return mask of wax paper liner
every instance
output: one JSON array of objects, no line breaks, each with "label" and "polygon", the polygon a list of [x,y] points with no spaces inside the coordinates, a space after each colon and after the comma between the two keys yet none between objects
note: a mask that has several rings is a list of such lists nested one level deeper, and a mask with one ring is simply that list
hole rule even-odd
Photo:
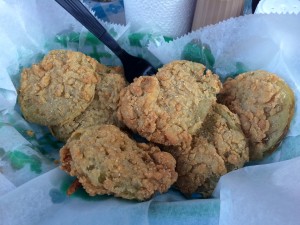
[{"label": "wax paper liner", "polygon": [[277,15],[249,15],[225,21],[213,26],[206,27],[169,43],[165,42],[158,47],[150,43],[149,50],[164,64],[176,59],[186,59],[203,63],[219,75],[223,81],[230,76],[234,76],[240,73],[252,70],[263,69],[277,74],[285,80],[294,91],[296,99],[296,109],[294,118],[289,133],[290,136],[296,136],[300,135],[300,120],[296,119],[300,117],[300,85],[299,87],[300,79],[298,75],[300,71],[299,61],[300,53],[298,50],[300,46],[298,39],[300,35],[300,29],[298,29],[300,19],[300,15]]},{"label": "wax paper liner", "polygon": [[[163,43],[158,47],[150,44],[149,49],[162,63],[167,63],[175,59],[186,59],[202,63],[215,72],[224,80],[228,77],[233,77],[243,72],[260,69],[276,73],[285,80],[294,91],[296,100],[296,108],[294,117],[288,134],[279,147],[272,155],[259,162],[250,162],[247,167],[228,174],[222,177],[214,194],[215,198],[220,198],[220,213],[219,224],[295,224],[299,221],[297,202],[299,198],[298,190],[300,186],[298,172],[298,167],[300,152],[299,146],[300,142],[300,117],[299,112],[300,90],[299,81],[300,67],[300,55],[298,38],[300,34],[298,27],[300,20],[300,15],[250,15],[228,20],[213,26],[206,27],[169,43]],[[274,163],[284,160],[288,160],[283,163]],[[250,166],[256,164],[260,166]]]},{"label": "wax paper liner", "polygon": [[[0,57],[1,62],[0,91],[0,108],[1,112],[0,123],[0,165],[2,173],[6,179],[14,185],[18,186],[35,177],[57,166],[58,150],[63,144],[54,139],[47,128],[28,123],[22,118],[17,103],[17,91],[19,84],[20,72],[23,68],[39,61],[48,52],[52,49],[65,48],[84,52],[102,62],[108,62],[112,65],[120,64],[116,56],[110,51],[99,41],[77,22],[56,3],[53,1],[32,1],[9,1],[9,4],[4,1],[0,1],[0,10],[2,11],[0,19],[1,28],[0,37],[3,53]],[[124,26],[102,22],[111,35],[117,40],[125,33],[128,28]]]},{"label": "wax paper liner", "polygon": [[[26,2],[13,0],[8,4],[4,1],[0,1],[0,8],[3,13],[0,18],[1,27],[0,28],[0,40],[4,50],[0,57],[1,61],[0,92],[0,108],[1,112],[0,125],[0,155],[1,159],[0,163],[1,171],[7,179],[6,182],[18,186],[35,177],[57,166],[58,154],[58,150],[63,144],[54,139],[47,128],[27,123],[22,117],[17,102],[17,90],[19,86],[20,73],[22,69],[40,61],[45,54],[53,49],[69,49],[83,52],[88,55],[107,65],[121,65],[120,60],[104,45],[55,2],[30,0]],[[100,21],[110,34],[115,39],[132,54],[137,55],[141,55],[158,66],[158,62],[156,58],[151,55],[145,46],[150,42],[161,42],[161,36],[151,34],[145,34],[140,31],[132,32],[129,26],[124,26]],[[7,136],[11,137],[9,140]]]},{"label": "wax paper liner", "polygon": [[[81,189],[72,197],[66,196],[65,192],[73,179],[57,168],[58,150],[62,144],[52,137],[47,128],[27,123],[22,117],[16,101],[20,70],[38,61],[50,50],[57,48],[64,48],[82,51],[96,58],[105,64],[115,65],[120,63],[117,58],[53,1],[19,1],[13,0],[8,3],[2,0],[0,4],[0,45],[3,51],[0,57],[0,160],[0,224],[148,224],[218,224],[221,217],[223,225],[228,218],[223,216],[231,207],[226,203],[240,200],[241,196],[228,198],[224,197],[222,190],[228,190],[231,179],[231,173],[226,175],[227,183],[221,181],[213,199],[187,200],[174,189],[165,194],[155,196],[151,201],[143,202],[127,201],[107,196],[90,197]],[[161,58],[169,49],[165,42],[171,39],[146,33],[141,30],[133,30],[129,27],[110,24],[104,24],[110,32],[130,53],[143,55],[149,60],[159,64]],[[214,69],[221,72],[226,63],[218,59],[220,52],[214,51],[221,46],[224,50],[226,45],[221,43],[232,43],[228,37],[224,41],[217,37],[214,42],[209,43],[204,39],[196,38],[187,46],[173,48],[169,53],[175,53],[181,48],[180,54],[193,60],[194,54]],[[297,135],[291,135],[285,139],[277,152],[259,164],[289,159],[299,156],[299,139]],[[207,37],[216,37],[213,31],[219,31],[225,37],[228,31],[235,40],[236,30],[229,26],[226,31],[220,24],[200,31],[200,36],[206,33]],[[228,65],[236,59],[228,46],[226,57]],[[155,57],[144,47],[150,43],[152,47],[161,45],[160,50],[153,51]],[[300,179],[293,173],[293,177],[284,184],[286,189],[298,183],[289,181]],[[247,61],[239,61],[239,69],[251,68],[252,64]],[[241,26],[248,25],[246,20],[238,19],[226,23],[235,23]],[[190,54],[191,46],[201,46],[201,52]],[[299,68],[296,61],[291,61],[296,64],[290,69],[291,73],[297,72]],[[284,57],[289,59],[294,57],[294,51],[290,52]],[[255,186],[255,182],[249,179],[249,187]],[[258,174],[265,172],[257,165]],[[243,189],[236,185],[234,187],[242,193]],[[280,168],[281,164],[273,163],[272,166]],[[249,18],[258,25],[261,21]],[[234,67],[234,73],[241,71]],[[265,207],[273,207],[266,202]],[[287,190],[292,190],[290,195],[295,194],[292,188]],[[256,30],[250,27],[250,33]],[[228,74],[220,72],[223,77]],[[290,166],[296,162],[291,160]],[[195,34],[190,34],[193,40]],[[294,40],[295,34],[290,36]],[[177,59],[173,54],[172,59]],[[260,196],[263,201],[265,196]],[[235,216],[239,212],[235,210]],[[267,17],[263,19],[268,21]]]}]

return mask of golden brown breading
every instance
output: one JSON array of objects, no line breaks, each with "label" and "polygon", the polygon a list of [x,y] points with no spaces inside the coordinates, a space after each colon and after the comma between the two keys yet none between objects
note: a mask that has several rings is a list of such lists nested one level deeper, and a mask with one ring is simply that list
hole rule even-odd
[{"label": "golden brown breading", "polygon": [[72,183],[68,188],[66,192],[67,195],[69,196],[75,193],[77,189],[81,187],[82,186],[80,182],[79,183],[78,179],[75,179]]},{"label": "golden brown breading", "polygon": [[76,129],[101,124],[113,124],[118,126],[122,126],[118,120],[116,114],[119,98],[120,90],[126,86],[126,82],[124,76],[120,74],[116,74],[110,73],[109,74],[103,73],[96,86],[96,92],[93,100],[86,110],[83,113],[72,120],[64,124],[50,127],[52,134],[60,140],[66,141]]},{"label": "golden brown breading", "polygon": [[24,69],[21,75],[21,82],[19,94],[19,100],[22,112],[24,116],[28,121],[48,126],[61,124],[78,116],[86,109],[93,99],[95,91],[95,86],[98,80],[95,72],[97,68],[98,62],[90,57],[83,54],[83,53],[64,50],[54,50],[47,54],[39,64],[34,65],[30,68]]},{"label": "golden brown breading", "polygon": [[217,75],[213,74],[209,71],[205,72],[205,67],[201,64],[182,60],[180,61],[174,61],[166,65],[154,76],[143,76],[136,79],[128,86],[121,91],[120,98],[120,106],[117,114],[119,119],[125,123],[132,131],[137,132],[148,140],[157,143],[167,145],[189,145],[192,139],[192,135],[200,128],[202,123],[210,109],[212,105],[216,100],[216,93],[218,93],[221,87],[221,83]]},{"label": "golden brown breading", "polygon": [[220,177],[227,172],[224,162],[221,156],[217,152],[214,146],[210,143],[204,138],[200,136],[193,139],[192,143],[190,147],[186,149],[176,146],[165,149],[169,152],[175,157],[177,165],[176,168],[176,172],[178,173],[178,177],[177,181],[175,185],[184,195],[190,196],[194,193],[201,193],[205,197],[209,197],[214,189]]},{"label": "golden brown breading", "polygon": [[243,132],[241,127],[241,123],[237,115],[233,113],[224,105],[219,104],[215,104],[205,120],[197,135],[205,138],[208,142],[213,144],[217,151],[224,161],[228,172],[242,167],[245,163],[249,161],[249,150],[248,141],[245,136]]},{"label": "golden brown breading", "polygon": [[161,152],[159,148],[152,145],[141,143],[137,143],[118,128],[112,125],[99,125],[81,129],[79,129],[73,133],[65,146],[61,149],[60,154],[62,164],[61,168],[67,172],[72,176],[76,176],[83,187],[91,196],[98,194],[111,194],[122,198],[144,200],[148,199],[156,192],[165,192],[177,180],[177,174],[175,170],[176,161],[169,153]]},{"label": "golden brown breading", "polygon": [[235,169],[240,168],[248,161],[249,155],[249,150],[247,141],[242,131],[238,117],[234,114],[225,106],[218,104],[216,104],[206,118],[202,126],[198,132],[193,138],[192,146],[188,148],[176,147],[168,147],[165,150],[171,153],[175,158],[177,162],[176,170],[178,173],[178,179],[175,185],[176,185],[181,192],[189,196],[194,193],[200,193],[205,197],[209,197],[213,191],[219,179],[222,175]]},{"label": "golden brown breading", "polygon": [[293,92],[283,80],[276,75],[265,71],[254,71],[241,74],[234,79],[229,79],[224,83],[224,87],[219,96],[218,101],[227,106],[230,110],[238,115],[241,121],[242,128],[246,136],[249,140],[249,152],[251,160],[258,160],[275,150],[287,132],[294,113],[294,108],[295,102]]}]

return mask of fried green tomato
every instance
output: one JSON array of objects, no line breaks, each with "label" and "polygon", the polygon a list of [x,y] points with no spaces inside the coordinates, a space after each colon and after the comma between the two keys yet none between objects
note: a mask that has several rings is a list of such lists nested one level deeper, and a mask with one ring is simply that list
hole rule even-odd
[{"label": "fried green tomato", "polygon": [[67,140],[75,130],[86,127],[101,124],[111,124],[122,127],[122,124],[117,120],[116,112],[119,100],[119,96],[121,89],[126,86],[126,82],[124,76],[120,74],[111,73],[99,74],[100,78],[96,86],[95,95],[93,100],[91,103],[83,113],[71,120],[61,125],[51,126],[50,129],[53,135],[57,138],[62,141],[67,141]]},{"label": "fried green tomato", "polygon": [[226,105],[230,110],[239,116],[244,133],[249,140],[249,148],[250,160],[259,160],[261,159],[275,150],[285,136],[288,130],[294,113],[295,101],[293,92],[287,84],[280,78],[277,75],[261,70],[239,74],[235,79],[228,79],[224,84],[224,86],[218,97],[219,102]]},{"label": "fried green tomato", "polygon": [[212,193],[217,183],[221,176],[231,171],[242,167],[249,159],[249,150],[247,141],[242,131],[238,117],[234,114],[225,106],[220,104],[216,104],[206,118],[202,126],[193,138],[192,144],[190,148],[174,147],[168,147],[164,149],[172,154],[175,158],[177,162],[176,170],[178,173],[178,179],[175,185],[181,192],[188,196],[192,195],[194,193],[198,193],[203,195],[203,197],[209,197]]},{"label": "fried green tomato", "polygon": [[156,75],[152,76],[142,76],[134,80],[135,81],[122,90],[120,96],[120,102],[117,115],[120,120],[129,128],[152,142],[165,145],[189,145],[192,140],[192,136],[201,126],[205,118],[212,106],[216,101],[216,94],[221,90],[221,83],[218,76],[207,70],[205,73],[205,66],[201,64],[183,60],[179,60],[167,64],[160,69]]},{"label": "fried green tomato", "polygon": [[21,110],[26,120],[39,124],[47,126],[59,125],[74,118],[82,113],[90,104],[94,98],[96,82],[98,82],[98,78],[96,72],[98,69],[98,62],[90,57],[82,53],[66,50],[54,50],[48,53],[39,64],[35,64],[30,68],[26,68],[22,71],[20,83],[19,100]]},{"label": "fried green tomato", "polygon": [[72,176],[76,176],[83,187],[89,195],[93,196],[97,194],[106,194],[127,199],[147,200],[157,192],[166,192],[169,188],[177,179],[177,174],[175,170],[176,161],[168,152],[161,152],[159,148],[149,144],[135,142],[129,136],[114,125],[98,125],[96,126],[79,129],[73,133],[64,147],[60,151],[61,163],[61,168]]}]

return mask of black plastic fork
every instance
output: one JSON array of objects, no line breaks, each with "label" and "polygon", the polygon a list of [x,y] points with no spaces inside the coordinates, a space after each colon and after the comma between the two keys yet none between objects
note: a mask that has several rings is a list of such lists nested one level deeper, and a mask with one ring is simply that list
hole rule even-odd
[{"label": "black plastic fork", "polygon": [[121,61],[123,65],[125,77],[128,82],[132,82],[134,78],[138,77],[142,75],[152,75],[157,73],[157,69],[154,67],[147,61],[141,58],[133,56],[128,53],[123,49],[119,45],[94,16],[90,12],[82,3],[80,0],[54,0],[59,4],[76,19],[92,33],[115,54],[116,54]]}]

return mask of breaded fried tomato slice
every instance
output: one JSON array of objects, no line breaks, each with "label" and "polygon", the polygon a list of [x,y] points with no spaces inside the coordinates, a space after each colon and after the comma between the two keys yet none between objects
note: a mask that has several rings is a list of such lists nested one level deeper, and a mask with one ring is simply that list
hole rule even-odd
[{"label": "breaded fried tomato slice", "polygon": [[21,110],[26,120],[39,124],[49,126],[61,124],[78,116],[87,108],[94,98],[95,90],[95,86],[98,80],[96,73],[98,62],[90,57],[82,53],[66,50],[54,50],[48,53],[39,64],[34,64],[31,68],[27,68],[22,71],[20,84],[19,99]]},{"label": "breaded fried tomato slice", "polygon": [[119,100],[119,96],[121,89],[126,86],[126,82],[124,76],[120,74],[110,73],[105,74],[100,74],[101,80],[100,78],[96,86],[95,95],[93,100],[91,103],[83,113],[71,120],[61,125],[51,126],[50,129],[53,135],[57,138],[62,141],[66,141],[76,129],[82,128],[95,125],[102,124],[113,124],[121,127],[121,123],[117,120],[116,112]]},{"label": "breaded fried tomato slice", "polygon": [[121,91],[119,108],[117,114],[119,119],[132,130],[138,133],[149,141],[165,145],[189,145],[192,139],[192,135],[200,128],[207,114],[216,100],[216,95],[222,86],[217,75],[213,74],[209,70],[205,72],[205,66],[201,64],[183,60],[179,60],[167,64],[160,69],[156,75],[152,76],[143,76],[136,79],[128,86]]},{"label": "breaded fried tomato slice", "polygon": [[195,136],[194,134],[192,145],[188,148],[176,147],[169,147],[165,149],[173,155],[177,161],[176,171],[178,172],[178,179],[175,184],[182,193],[189,196],[195,193],[199,193],[203,195],[203,197],[209,197],[213,191],[217,183],[221,176],[235,169],[241,168],[249,159],[249,150],[246,138],[242,131],[239,118],[225,106],[220,104],[215,104],[205,120],[202,126]]},{"label": "breaded fried tomato slice", "polygon": [[274,151],[280,143],[287,132],[294,113],[295,101],[293,92],[287,84],[279,77],[275,74],[265,71],[259,70],[257,71],[249,72],[238,75],[235,79],[229,79],[225,82],[222,90],[218,97],[219,102],[226,105],[230,110],[239,116],[244,133],[249,140],[249,152],[251,160],[259,160]]},{"label": "breaded fried tomato slice", "polygon": [[175,170],[175,160],[169,153],[163,152],[157,147],[143,143],[138,143],[130,138],[116,126],[112,125],[99,125],[91,127],[79,129],[73,133],[65,146],[60,151],[61,163],[61,168],[72,176],[76,176],[83,187],[89,195],[93,196],[97,194],[107,194],[128,199],[147,200],[157,192],[166,192],[171,185],[176,181],[177,177]]}]

